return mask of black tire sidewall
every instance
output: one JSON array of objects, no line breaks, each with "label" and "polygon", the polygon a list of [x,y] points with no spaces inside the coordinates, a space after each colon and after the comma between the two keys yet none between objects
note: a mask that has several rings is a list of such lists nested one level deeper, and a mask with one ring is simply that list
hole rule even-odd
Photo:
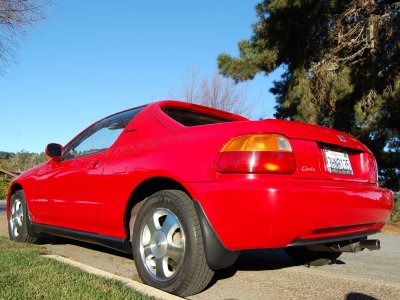
[{"label": "black tire sidewall", "polygon": [[[176,195],[168,191],[162,191],[154,194],[147,199],[144,203],[138,214],[135,224],[133,242],[133,254],[137,270],[144,283],[151,285],[171,293],[176,293],[184,284],[186,277],[194,271],[194,266],[196,257],[192,254],[196,252],[194,248],[195,246],[196,248],[195,239],[200,237],[196,236],[194,222],[188,214]],[[159,208],[165,208],[170,210],[178,219],[181,225],[185,235],[185,254],[180,268],[174,276],[169,280],[161,282],[162,281],[157,281],[149,275],[146,267],[143,263],[140,252],[140,241],[143,224],[150,212]]]},{"label": "black tire sidewall", "polygon": [[[19,242],[25,242],[29,235],[28,230],[28,218],[29,218],[27,206],[24,193],[22,190],[18,190],[20,191],[17,191],[11,196],[10,201],[10,207],[7,220],[8,222],[8,231],[10,239]],[[15,200],[20,200],[22,205],[23,211],[23,219],[22,226],[20,234],[16,237],[14,235],[11,231],[10,222],[11,214],[11,210]]]}]

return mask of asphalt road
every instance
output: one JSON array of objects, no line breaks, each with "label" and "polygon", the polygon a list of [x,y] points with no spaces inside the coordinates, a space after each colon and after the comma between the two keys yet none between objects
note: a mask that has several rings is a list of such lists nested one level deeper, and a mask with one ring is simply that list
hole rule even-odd
[{"label": "asphalt road", "polygon": [[[381,239],[382,250],[378,251],[365,251],[355,254],[344,253],[335,264],[317,268],[308,268],[301,266],[296,266],[281,249],[269,250],[246,251],[242,253],[237,263],[230,268],[217,272],[209,288],[200,294],[190,297],[190,299],[329,299],[369,299],[400,299],[400,235],[391,235],[379,234],[372,237]],[[119,275],[139,280],[131,257],[109,249],[61,238],[52,238],[45,241],[42,245],[52,252]],[[5,218],[5,207],[4,202],[0,201],[0,235],[7,236],[7,224]]]}]

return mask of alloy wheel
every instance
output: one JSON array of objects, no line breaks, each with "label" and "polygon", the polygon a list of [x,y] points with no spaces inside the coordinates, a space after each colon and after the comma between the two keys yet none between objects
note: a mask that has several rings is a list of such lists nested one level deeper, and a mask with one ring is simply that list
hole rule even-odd
[{"label": "alloy wheel", "polygon": [[164,282],[173,278],[182,265],[185,252],[185,235],[181,223],[175,214],[167,208],[158,208],[153,210],[145,217],[145,221],[141,227],[140,242],[140,253],[142,261],[151,276],[158,281]]},{"label": "alloy wheel", "polygon": [[24,219],[23,206],[21,200],[17,199],[16,198],[13,202],[11,209],[11,213],[9,221],[10,225],[11,231],[14,237],[18,237],[20,234],[22,230],[23,226],[23,217]]}]

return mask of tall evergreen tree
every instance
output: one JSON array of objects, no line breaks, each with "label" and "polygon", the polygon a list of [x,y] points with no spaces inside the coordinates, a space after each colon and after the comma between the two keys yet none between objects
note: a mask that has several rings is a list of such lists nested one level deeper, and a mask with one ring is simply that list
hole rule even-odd
[{"label": "tall evergreen tree", "polygon": [[258,20],[253,26],[253,34],[250,39],[239,42],[240,57],[221,54],[218,58],[219,70],[224,75],[239,81],[251,79],[257,74],[262,72],[266,75],[282,66],[285,71],[280,80],[275,82],[271,91],[276,97],[276,117],[318,124],[348,132],[362,141],[373,151],[378,161],[381,182],[386,186],[396,190],[400,188],[400,10],[400,1],[355,0],[351,1],[323,0],[265,0],[256,6]]}]

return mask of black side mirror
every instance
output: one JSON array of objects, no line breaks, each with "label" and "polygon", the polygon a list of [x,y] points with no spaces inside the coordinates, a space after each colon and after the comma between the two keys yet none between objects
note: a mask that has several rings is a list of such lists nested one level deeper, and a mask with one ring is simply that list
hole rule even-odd
[{"label": "black side mirror", "polygon": [[63,148],[60,144],[55,143],[51,143],[47,145],[45,151],[46,155],[50,157],[51,158],[59,158],[62,156]]}]

